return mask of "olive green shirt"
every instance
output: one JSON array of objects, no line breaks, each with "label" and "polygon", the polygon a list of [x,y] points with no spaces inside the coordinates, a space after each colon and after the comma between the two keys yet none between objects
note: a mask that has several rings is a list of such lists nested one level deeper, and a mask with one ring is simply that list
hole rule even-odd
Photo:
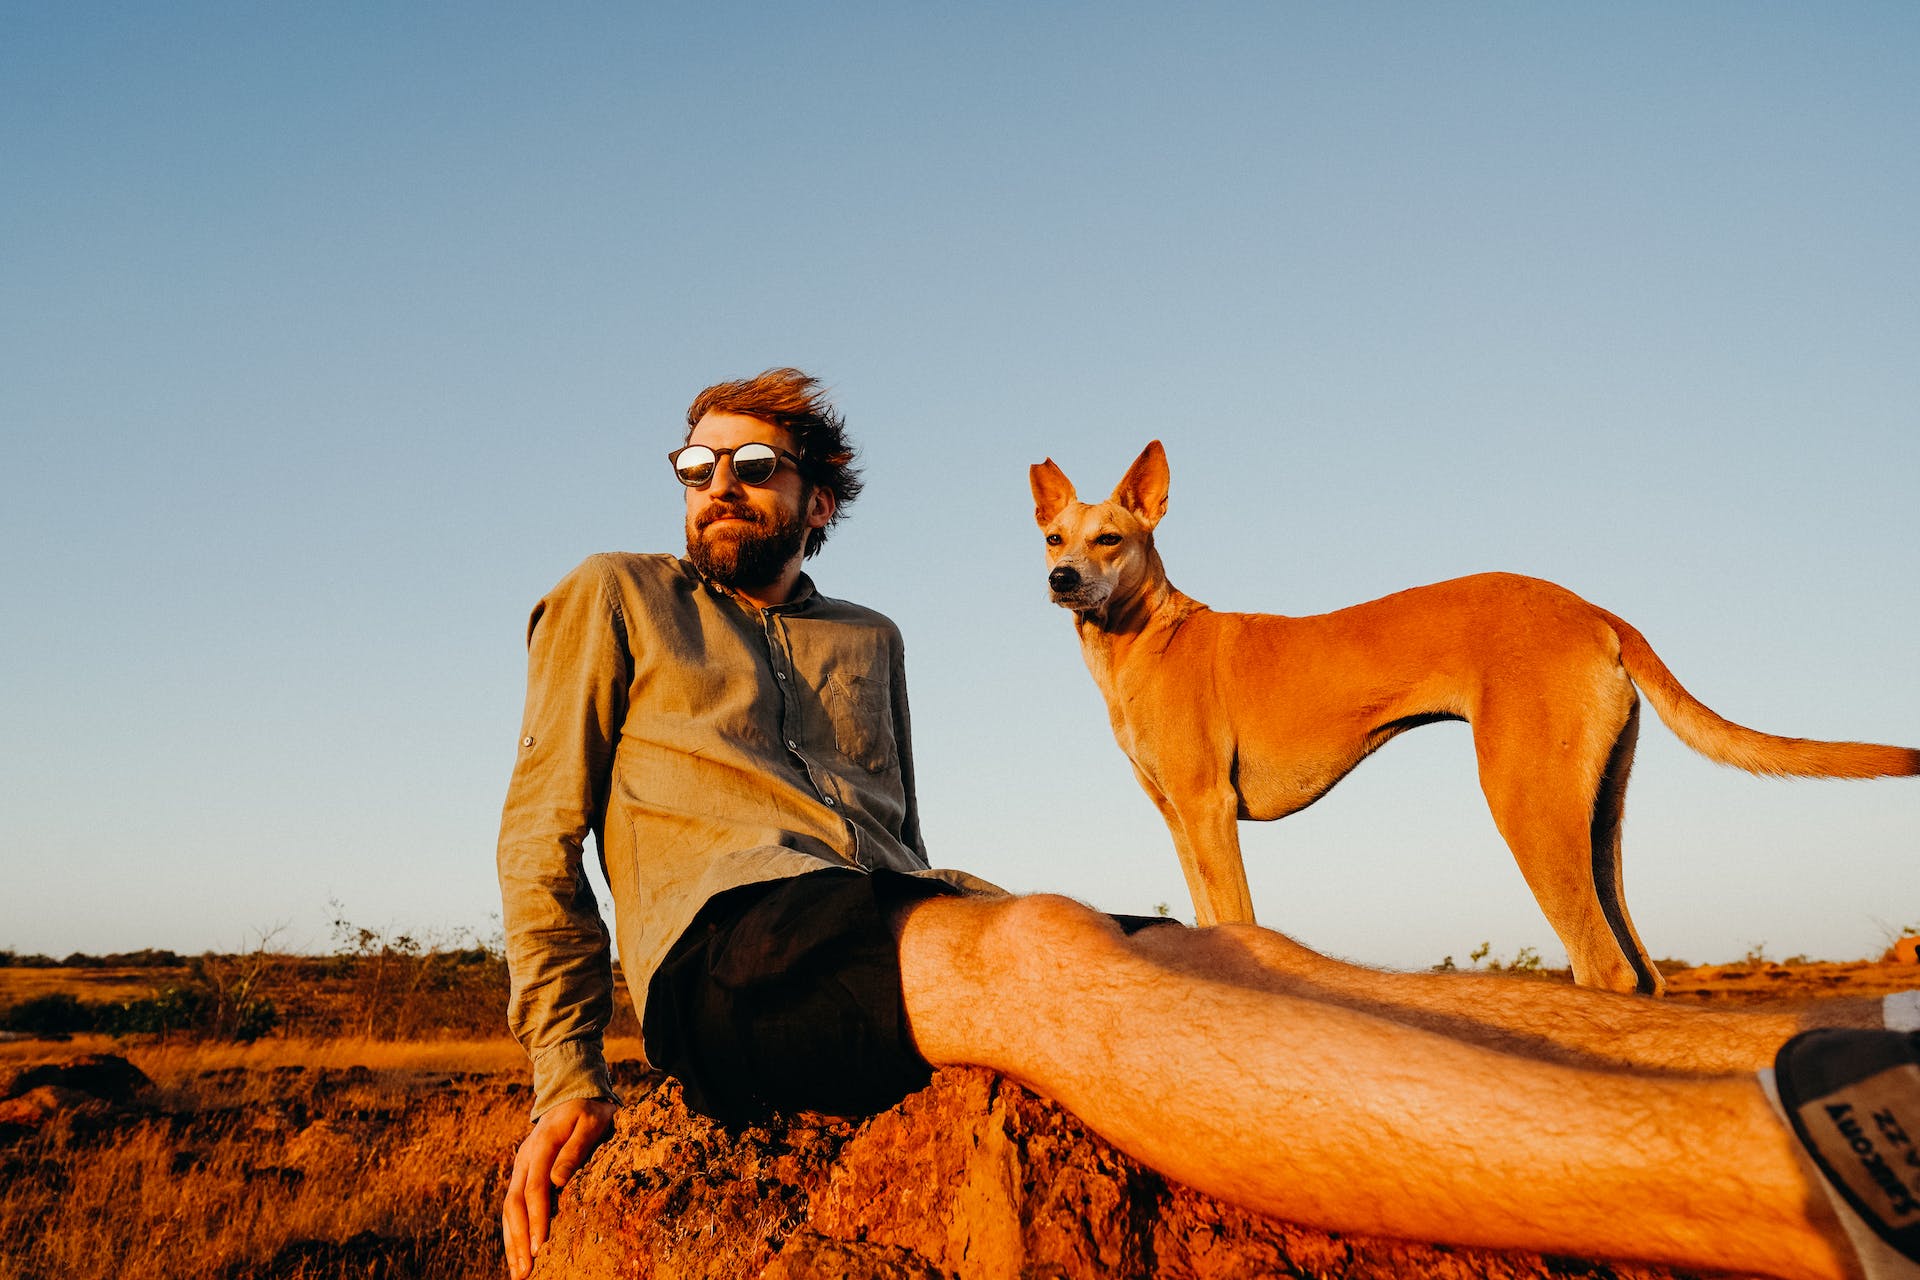
[{"label": "olive green shirt", "polygon": [[707,900],[728,888],[836,866],[935,874],[973,889],[993,888],[960,873],[928,873],[914,796],[902,640],[896,627],[880,613],[820,595],[804,575],[790,603],[760,610],[670,555],[603,554],[584,561],[537,604],[528,623],[529,675],[518,756],[506,798],[497,852],[511,990],[508,1022],[533,1063],[535,1115],[572,1097],[614,1097],[601,1048],[614,997],[606,929],[583,867],[584,838],[592,831],[614,904],[619,957],[642,1017],[649,981],[669,949]]}]

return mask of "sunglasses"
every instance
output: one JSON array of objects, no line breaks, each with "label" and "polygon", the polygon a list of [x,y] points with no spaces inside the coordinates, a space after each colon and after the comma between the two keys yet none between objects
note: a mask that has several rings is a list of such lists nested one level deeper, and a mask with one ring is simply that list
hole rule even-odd
[{"label": "sunglasses", "polygon": [[783,457],[799,468],[800,457],[761,442],[751,442],[737,447],[716,449],[703,445],[687,445],[668,454],[668,458],[679,481],[689,488],[702,488],[712,480],[720,457],[730,456],[733,473],[744,484],[757,486],[767,483],[777,471]]}]

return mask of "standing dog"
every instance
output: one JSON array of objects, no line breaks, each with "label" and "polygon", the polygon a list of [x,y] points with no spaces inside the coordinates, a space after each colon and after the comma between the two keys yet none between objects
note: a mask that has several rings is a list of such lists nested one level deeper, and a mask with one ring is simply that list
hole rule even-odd
[{"label": "standing dog", "polygon": [[1200,924],[1254,921],[1236,821],[1278,819],[1312,804],[1380,745],[1407,729],[1447,719],[1471,723],[1482,787],[1495,821],[1583,985],[1658,994],[1664,987],[1628,916],[1621,885],[1620,823],[1638,726],[1638,688],[1684,744],[1716,761],[1756,773],[1824,777],[1920,775],[1920,751],[1881,745],[1824,742],[1767,735],[1726,721],[1686,692],[1634,627],[1552,583],[1509,574],[1482,574],[1421,587],[1328,614],[1305,617],[1213,612],[1169,584],[1152,533],[1166,509],[1170,473],[1158,440],[1142,452],[1106,502],[1084,504],[1051,458],[1029,469],[1037,520],[1046,537],[1052,600],[1073,611],[1086,662],[1105,699],[1116,739],[1169,826]]}]

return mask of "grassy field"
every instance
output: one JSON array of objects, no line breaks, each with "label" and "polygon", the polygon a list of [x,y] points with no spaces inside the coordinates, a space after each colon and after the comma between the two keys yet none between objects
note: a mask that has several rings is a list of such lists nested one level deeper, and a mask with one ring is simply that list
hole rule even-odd
[{"label": "grassy field", "polygon": [[477,1276],[495,1271],[494,1199],[522,1123],[505,1080],[518,1066],[494,1046],[448,1045],[455,1060],[494,1058],[498,1072],[434,1071],[420,1045],[327,1045],[279,1040],[251,1050],[244,1065],[222,1046],[162,1046],[125,1052],[157,1085],[137,1113],[105,1121],[84,1112],[60,1117],[8,1150],[0,1167],[0,1272],[26,1279],[141,1274],[202,1277]]},{"label": "grassy field", "polygon": [[[106,1052],[126,1059],[153,1083],[120,1106],[67,1095],[44,1117],[0,1116],[0,1280],[103,1280],[130,1275],[225,1280],[383,1280],[500,1275],[498,1207],[529,1102],[525,1059],[501,1028],[505,979],[497,964],[388,957],[215,957],[216,964],[147,969],[0,966],[0,1012],[54,996],[78,1002],[82,1019],[184,990],[201,993],[193,1007],[206,1019],[220,981],[245,979],[244,998],[271,1003],[276,1025],[250,1043],[208,1035],[205,1027],[121,1036],[76,1033],[65,1039],[0,1039],[0,1083],[31,1066]],[[608,1047],[615,1059],[637,1057],[638,1041],[616,1035]]]},{"label": "grassy field", "polygon": [[[123,1056],[152,1086],[120,1105],[67,1096],[42,1117],[23,1121],[17,1111],[33,1094],[0,1102],[0,1280],[103,1280],[130,1275],[208,1280],[434,1280],[501,1275],[497,1209],[529,1103],[525,1059],[501,1029],[505,974],[491,953],[378,955],[204,957],[191,964],[138,968],[0,964],[0,1026],[33,1001],[66,1000],[43,1008],[82,1021],[133,1008],[187,1011],[196,1024],[134,1034],[0,1039],[0,1087],[28,1067],[99,1052]],[[1756,954],[1738,963],[1671,972],[1673,1000],[1728,1003],[1814,995],[1871,994],[1914,986],[1913,967],[1850,962],[1775,964]],[[608,1053],[622,1084],[637,1082],[638,1041],[623,995]],[[265,1003],[273,1025],[251,1040],[232,1039],[232,1011]],[[1490,964],[1482,948],[1473,965],[1534,972],[1524,959]]]}]

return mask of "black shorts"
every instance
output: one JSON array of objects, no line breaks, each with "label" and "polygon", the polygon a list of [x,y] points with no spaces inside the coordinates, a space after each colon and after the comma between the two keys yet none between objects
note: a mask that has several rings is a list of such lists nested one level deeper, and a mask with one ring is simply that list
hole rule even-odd
[{"label": "black shorts", "polygon": [[[649,984],[642,1028],[652,1065],[680,1080],[688,1107],[729,1124],[748,1124],[773,1111],[811,1110],[840,1115],[869,1115],[887,1109],[928,1082],[932,1069],[913,1046],[905,1018],[897,946],[888,918],[894,907],[960,891],[945,881],[887,871],[828,870],[735,888],[710,901],[676,942]],[[1128,933],[1169,919],[1114,916]]]}]

